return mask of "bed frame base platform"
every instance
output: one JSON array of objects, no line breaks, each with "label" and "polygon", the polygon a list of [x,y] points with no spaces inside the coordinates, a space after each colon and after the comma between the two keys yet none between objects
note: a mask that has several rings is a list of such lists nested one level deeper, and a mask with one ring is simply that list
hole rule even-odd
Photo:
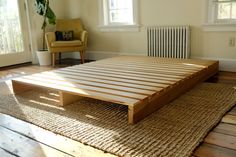
[{"label": "bed frame base platform", "polygon": [[41,87],[56,90],[59,92],[59,105],[64,106],[80,100],[81,97],[88,97],[101,100],[128,106],[128,123],[133,124],[138,122],[155,111],[178,97],[182,94],[189,90],[198,83],[210,78],[218,72],[219,65],[218,61],[184,59],[172,59],[148,57],[138,57],[127,56],[123,57],[117,57],[98,61],[81,65],[31,75],[18,78],[12,80],[13,90],[15,94],[21,93],[25,91],[31,90],[35,87]]},{"label": "bed frame base platform", "polygon": [[217,73],[218,69],[218,64],[215,64],[211,66],[210,65],[209,69],[203,71],[199,73],[191,78],[179,83],[172,87],[161,93],[156,95],[148,101],[148,99],[146,102],[142,102],[142,104],[138,104],[133,106],[129,106],[129,112],[128,116],[129,116],[128,120],[131,124],[139,122],[141,120],[166,104],[170,102],[189,90],[194,87],[197,83],[202,82],[213,76]]}]

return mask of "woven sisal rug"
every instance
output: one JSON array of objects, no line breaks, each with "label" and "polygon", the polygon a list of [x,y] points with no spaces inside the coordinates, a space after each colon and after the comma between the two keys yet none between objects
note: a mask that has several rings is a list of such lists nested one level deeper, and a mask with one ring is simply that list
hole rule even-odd
[{"label": "woven sisal rug", "polygon": [[11,87],[5,83],[0,83],[0,112],[11,115],[18,118],[32,123],[49,130],[71,138],[102,150],[121,156],[141,156],[184,157],[190,156],[193,151],[203,140],[207,134],[220,120],[225,113],[235,105],[236,101],[236,89],[231,85],[203,83],[197,86],[193,89],[171,103],[167,105],[135,125],[127,125],[127,107],[86,98],[81,99],[79,102],[65,107],[60,107],[56,106],[58,97],[57,93],[53,91],[38,90],[29,92],[16,96],[11,93]]}]

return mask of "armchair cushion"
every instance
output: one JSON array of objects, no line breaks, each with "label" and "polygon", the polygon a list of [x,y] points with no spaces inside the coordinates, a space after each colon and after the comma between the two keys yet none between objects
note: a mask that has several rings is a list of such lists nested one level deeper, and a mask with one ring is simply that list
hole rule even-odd
[{"label": "armchair cushion", "polygon": [[82,46],[82,42],[79,40],[74,40],[72,41],[55,41],[51,43],[51,47],[71,47],[78,46]]},{"label": "armchair cushion", "polygon": [[73,36],[74,32],[72,31],[56,31],[55,33],[56,37],[56,41],[69,41],[73,40]]}]

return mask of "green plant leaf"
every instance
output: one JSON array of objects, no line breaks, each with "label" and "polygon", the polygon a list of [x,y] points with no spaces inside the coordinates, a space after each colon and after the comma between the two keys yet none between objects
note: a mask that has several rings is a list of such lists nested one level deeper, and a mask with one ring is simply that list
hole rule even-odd
[{"label": "green plant leaf", "polygon": [[46,14],[49,24],[51,24],[55,25],[56,23],[56,17],[54,13],[50,7],[49,6],[47,13]]},{"label": "green plant leaf", "polygon": [[[53,11],[50,7],[46,0],[35,0],[35,5],[36,11],[39,15],[43,16],[43,20],[44,18],[41,28],[43,31],[43,50],[45,50],[45,31],[47,24],[47,23],[52,24],[56,24],[56,16]],[[46,12],[44,15],[45,9],[46,8],[47,8]]]},{"label": "green plant leaf", "polygon": [[[35,0],[35,3],[36,11],[39,15],[44,16],[44,11],[46,7],[48,8],[46,13],[45,15],[47,19],[49,24],[51,24],[55,25],[56,23],[56,16],[53,11],[50,7],[51,6],[46,6],[46,1],[44,0]],[[47,25],[47,23],[43,22],[42,27],[43,30]]]}]

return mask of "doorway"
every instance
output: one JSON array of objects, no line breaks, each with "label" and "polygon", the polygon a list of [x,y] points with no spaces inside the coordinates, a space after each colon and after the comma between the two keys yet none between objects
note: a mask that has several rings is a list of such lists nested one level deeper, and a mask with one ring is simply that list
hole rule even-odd
[{"label": "doorway", "polygon": [[32,56],[30,50],[29,38],[28,33],[28,29],[26,11],[24,0],[0,0],[0,67],[18,64],[28,62],[30,62]]}]

